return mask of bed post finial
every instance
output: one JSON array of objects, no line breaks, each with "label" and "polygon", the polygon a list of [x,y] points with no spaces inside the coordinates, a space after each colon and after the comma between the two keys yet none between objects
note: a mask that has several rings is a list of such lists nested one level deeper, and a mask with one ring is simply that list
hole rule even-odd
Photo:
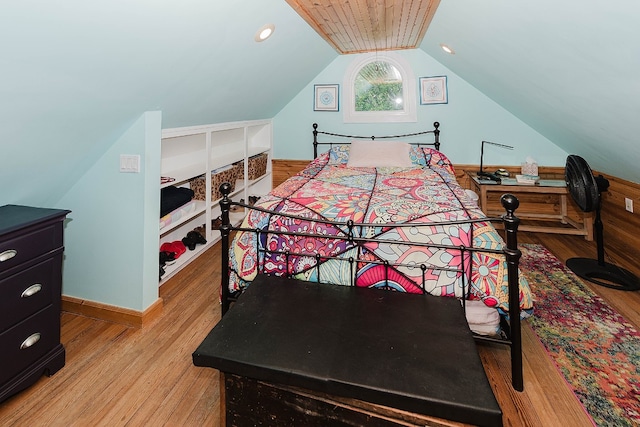
[{"label": "bed post finial", "polygon": [[318,125],[317,123],[313,123],[312,128],[313,126],[313,145],[314,155],[314,159],[317,158],[317,151],[318,143],[317,139],[318,131],[317,132]]},{"label": "bed post finial", "polygon": [[522,391],[524,387],[523,383],[522,364],[522,349],[521,338],[519,288],[519,275],[518,268],[521,252],[518,248],[517,237],[517,231],[520,220],[514,213],[519,205],[519,200],[512,194],[503,194],[500,201],[507,212],[501,216],[503,221],[506,233],[506,240],[507,246],[504,250],[507,263],[509,292],[509,317],[510,333],[512,345],[511,350],[512,380],[512,384],[515,390]]},{"label": "bed post finial", "polygon": [[221,305],[222,303],[221,312],[223,316],[228,311],[230,304],[229,279],[229,253],[227,248],[229,248],[230,224],[229,214],[231,201],[229,198],[232,188],[230,183],[226,182],[220,185],[219,190],[223,196],[219,204],[221,211],[221,224],[220,228],[221,238],[221,266]]},{"label": "bed post finial", "polygon": [[515,209],[516,210],[519,206],[519,201],[515,195],[508,193],[501,196],[501,203],[505,209],[508,215],[514,216]]},{"label": "bed post finial", "polygon": [[433,124],[434,128],[434,132],[433,130],[434,136],[434,146],[437,151],[441,150],[440,149],[440,145],[439,136],[440,131],[439,129],[440,123],[437,121],[436,120]]}]

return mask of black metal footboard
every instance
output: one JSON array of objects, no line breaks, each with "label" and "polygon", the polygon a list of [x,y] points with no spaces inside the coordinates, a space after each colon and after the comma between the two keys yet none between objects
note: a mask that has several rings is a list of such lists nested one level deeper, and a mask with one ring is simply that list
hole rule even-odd
[{"label": "black metal footboard", "polygon": [[[509,319],[503,317],[501,322],[503,337],[475,336],[477,341],[484,341],[510,345],[511,351],[512,383],[514,390],[523,391],[521,330],[520,319],[519,280],[518,265],[521,254],[517,242],[517,232],[519,220],[514,213],[519,204],[518,198],[510,194],[502,195],[501,202],[506,212],[501,217],[442,222],[436,225],[470,224],[480,222],[501,222],[506,232],[506,247],[497,250],[460,246],[452,246],[421,242],[407,242],[389,241],[378,238],[361,237],[353,231],[357,227],[381,227],[385,224],[367,224],[314,219],[313,222],[330,224],[341,228],[345,234],[331,236],[308,233],[297,233],[272,229],[253,229],[233,226],[230,222],[229,213],[232,205],[296,219],[310,220],[280,212],[272,212],[258,207],[232,201],[228,198],[232,187],[226,183],[219,188],[223,195],[220,202],[221,212],[221,243],[222,247],[221,292],[222,314],[224,315],[237,296],[231,294],[229,287],[230,270],[229,259],[230,236],[233,231],[257,233],[257,242],[261,234],[272,234],[336,239],[358,244],[375,241],[381,243],[420,246],[459,251],[461,260],[465,259],[465,253],[478,252],[504,254],[507,263],[509,294]],[[331,257],[317,254],[278,252],[257,248],[258,257],[263,253],[277,254],[284,257],[295,256],[311,257],[316,259],[318,282],[321,282],[319,266],[322,260],[335,259],[350,263],[352,271],[360,260],[350,257]],[[460,266],[454,270],[463,279],[462,298],[463,307],[470,294],[471,271],[465,271],[465,263],[461,262]],[[423,264],[415,267],[422,270],[422,290],[426,288],[424,272],[428,269],[452,271],[451,268]],[[385,271],[392,267],[408,267],[407,265],[395,264],[384,261],[373,261],[385,266]],[[395,224],[388,224],[392,228],[404,227],[415,227],[416,224]],[[295,272],[286,271],[283,275],[290,276]],[[256,260],[260,272],[260,261]],[[355,282],[348,285],[355,286]]]}]

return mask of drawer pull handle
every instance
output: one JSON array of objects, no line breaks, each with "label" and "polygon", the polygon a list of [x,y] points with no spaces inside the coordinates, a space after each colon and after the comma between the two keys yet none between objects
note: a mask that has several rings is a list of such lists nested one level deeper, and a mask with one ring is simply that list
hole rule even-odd
[{"label": "drawer pull handle", "polygon": [[39,333],[34,333],[26,339],[23,342],[20,347],[21,350],[26,349],[34,345],[40,340],[41,334]]},{"label": "drawer pull handle", "polygon": [[3,262],[8,260],[16,256],[17,254],[17,250],[10,249],[0,253],[0,262]]},{"label": "drawer pull handle", "polygon": [[22,298],[27,298],[34,295],[42,290],[42,285],[40,284],[34,284],[25,289],[21,295]]}]

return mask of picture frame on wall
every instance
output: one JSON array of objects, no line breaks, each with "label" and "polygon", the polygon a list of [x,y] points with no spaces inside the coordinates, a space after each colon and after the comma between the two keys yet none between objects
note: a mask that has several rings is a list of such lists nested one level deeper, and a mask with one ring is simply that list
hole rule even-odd
[{"label": "picture frame on wall", "polygon": [[431,77],[419,77],[420,89],[420,105],[439,104],[448,104],[448,99],[447,76],[433,76]]},{"label": "picture frame on wall", "polygon": [[314,87],[314,111],[331,111],[335,112],[339,111],[339,84],[316,84]]}]

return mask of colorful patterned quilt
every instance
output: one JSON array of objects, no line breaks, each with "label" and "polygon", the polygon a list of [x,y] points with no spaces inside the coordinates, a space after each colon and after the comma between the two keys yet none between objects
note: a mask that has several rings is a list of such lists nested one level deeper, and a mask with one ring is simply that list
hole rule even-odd
[{"label": "colorful patterned quilt", "polygon": [[[260,199],[256,205],[275,213],[251,210],[242,224],[243,228],[260,229],[266,232],[237,232],[230,250],[231,292],[242,290],[260,272],[279,275],[292,274],[295,278],[312,281],[337,284],[384,288],[407,292],[460,297],[466,292],[468,298],[481,300],[488,306],[508,311],[507,265],[502,254],[462,251],[450,248],[460,246],[499,250],[505,243],[490,222],[455,224],[437,224],[442,222],[484,218],[483,213],[456,180],[454,171],[448,159],[441,153],[432,149],[413,147],[410,153],[413,167],[405,168],[388,167],[366,168],[347,167],[349,149],[347,145],[336,146],[313,161],[303,170]],[[523,310],[532,309],[532,296],[526,279],[520,274],[520,305]],[[332,236],[345,236],[351,232],[354,237],[378,238],[384,241],[362,242],[336,239]],[[312,234],[319,237],[281,235],[267,232],[267,229]],[[353,228],[318,222],[322,220],[353,222]],[[435,246],[421,247],[406,243],[423,242]],[[276,213],[285,213],[306,219],[285,217]],[[401,223],[416,224],[410,227],[393,227]],[[335,258],[357,260],[350,264]],[[393,266],[384,266],[385,259]]]}]

